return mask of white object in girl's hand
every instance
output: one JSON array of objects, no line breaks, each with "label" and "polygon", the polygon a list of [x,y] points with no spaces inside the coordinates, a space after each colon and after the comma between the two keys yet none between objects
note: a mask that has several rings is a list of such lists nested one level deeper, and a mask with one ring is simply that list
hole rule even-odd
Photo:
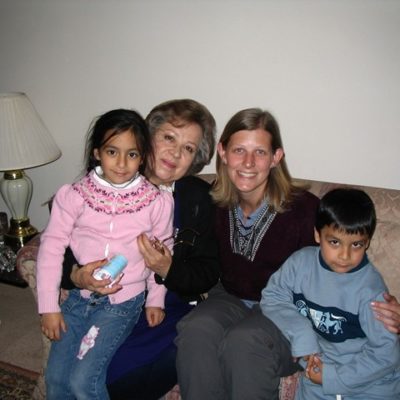
[{"label": "white object in girl's hand", "polygon": [[106,287],[111,287],[119,276],[123,269],[127,266],[128,260],[122,255],[119,254],[112,257],[107,264],[93,272],[93,277],[98,280],[108,279],[112,279],[112,283]]}]

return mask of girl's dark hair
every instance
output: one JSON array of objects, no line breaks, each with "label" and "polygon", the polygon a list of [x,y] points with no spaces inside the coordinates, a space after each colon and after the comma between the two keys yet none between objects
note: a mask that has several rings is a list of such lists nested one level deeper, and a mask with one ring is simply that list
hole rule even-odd
[{"label": "girl's dark hair", "polygon": [[317,231],[321,232],[322,228],[326,226],[331,226],[335,229],[343,231],[349,234],[366,234],[371,240],[376,227],[376,214],[374,205],[370,197],[362,190],[351,188],[337,188],[329,192],[322,197],[317,213],[315,226]]},{"label": "girl's dark hair", "polygon": [[94,157],[94,149],[99,149],[112,137],[126,131],[130,131],[135,137],[138,148],[143,161],[140,167],[140,172],[144,171],[146,162],[146,158],[151,152],[151,141],[149,132],[146,124],[142,116],[137,111],[126,109],[116,109],[107,112],[93,120],[86,137],[85,156],[85,162],[86,174],[95,168],[100,162]]}]

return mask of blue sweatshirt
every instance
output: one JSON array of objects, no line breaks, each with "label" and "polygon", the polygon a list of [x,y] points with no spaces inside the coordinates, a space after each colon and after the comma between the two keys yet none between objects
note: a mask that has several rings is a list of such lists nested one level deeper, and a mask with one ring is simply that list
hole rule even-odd
[{"label": "blue sweatshirt", "polygon": [[262,292],[261,308],[263,313],[275,323],[290,342],[293,356],[299,357],[320,352],[323,364],[322,385],[316,385],[303,376],[296,394],[296,399],[334,399],[339,393],[344,400],[363,399],[400,399],[400,346],[398,336],[386,330],[382,323],[376,320],[370,307],[370,301],[383,300],[383,294],[387,289],[381,276],[366,256],[359,266],[345,274],[336,273],[327,266],[321,257],[319,247],[306,247],[294,253],[272,277]]}]

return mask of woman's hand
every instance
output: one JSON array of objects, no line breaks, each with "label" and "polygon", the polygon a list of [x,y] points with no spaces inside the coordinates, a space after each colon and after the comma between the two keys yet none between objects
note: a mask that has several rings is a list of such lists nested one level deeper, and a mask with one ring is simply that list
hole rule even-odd
[{"label": "woman's hand", "polygon": [[146,234],[142,234],[138,236],[137,242],[139,250],[144,259],[146,266],[154,272],[164,278],[167,276],[169,270],[172,263],[172,256],[170,251],[165,245],[161,244],[162,248],[162,252],[158,250],[154,247],[152,243],[149,239]]},{"label": "woman's hand", "polygon": [[42,333],[46,336],[51,340],[60,340],[61,334],[61,330],[66,333],[66,325],[63,316],[61,312],[55,312],[53,313],[46,313],[42,314],[41,319],[41,327]]},{"label": "woman's hand", "polygon": [[376,318],[382,322],[388,331],[399,334],[400,332],[400,305],[396,298],[386,293],[384,295],[386,302],[372,302],[371,306],[374,312]]},{"label": "woman's hand", "polygon": [[122,287],[119,283],[123,275],[121,274],[113,285],[112,287],[106,287],[111,284],[111,279],[97,280],[92,276],[93,272],[107,263],[106,259],[89,263],[79,268],[74,264],[70,277],[72,281],[78,288],[85,289],[96,292],[102,295],[107,295],[112,294],[122,289]]}]

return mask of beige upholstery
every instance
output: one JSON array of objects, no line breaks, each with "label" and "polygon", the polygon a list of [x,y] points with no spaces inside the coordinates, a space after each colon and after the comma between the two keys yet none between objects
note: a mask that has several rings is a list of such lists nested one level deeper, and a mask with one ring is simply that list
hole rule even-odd
[{"label": "beige upholstery", "polygon": [[[362,186],[353,186],[367,192],[375,203],[378,220],[377,228],[368,253],[371,260],[381,272],[391,293],[400,300],[400,190],[395,190]],[[39,241],[38,236],[20,250],[17,260],[17,268],[21,275],[27,282],[37,301],[35,267]],[[319,197],[323,196],[326,192],[336,187],[349,185],[316,181],[299,180],[299,182],[309,185],[309,190]],[[281,380],[280,400],[293,400],[297,380],[295,375]],[[41,375],[32,399],[45,399],[43,375]],[[49,345],[49,340],[43,336],[43,369],[47,361]],[[180,400],[179,387],[175,388],[165,396],[165,400]],[[210,183],[215,178],[214,174],[199,175]]]}]

